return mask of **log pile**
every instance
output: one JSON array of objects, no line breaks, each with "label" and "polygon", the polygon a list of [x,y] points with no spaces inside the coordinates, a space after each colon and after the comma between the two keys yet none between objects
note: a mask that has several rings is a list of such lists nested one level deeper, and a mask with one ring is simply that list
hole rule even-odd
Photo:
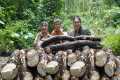
[{"label": "log pile", "polygon": [[[51,54],[51,53],[52,52],[43,50],[42,48],[37,50],[36,49],[24,50],[19,50],[15,55],[11,57],[8,63],[2,67],[1,72],[1,78],[4,80],[119,80],[120,78],[120,62],[119,58],[113,55],[109,50],[99,49],[94,49],[87,47],[88,48],[84,48],[81,52],[81,50],[77,50],[73,51],[71,49],[64,51],[59,51],[55,54]],[[47,48],[46,50],[48,50]]]},{"label": "log pile", "polygon": [[[15,50],[11,56],[8,62],[2,66],[0,76],[1,80],[119,80],[120,78],[120,61],[119,57],[115,56],[110,49],[96,48],[90,47],[94,45],[92,43],[91,46],[87,45],[81,46],[76,46],[79,48],[74,48],[73,50],[71,46],[71,48],[61,49],[62,48],[55,50],[54,48],[55,52],[48,46],[44,48],[39,48]],[[58,44],[63,48],[64,47],[62,44]],[[80,39],[80,37],[75,38],[78,39]],[[97,39],[92,39],[95,40]],[[70,41],[69,44],[71,43]],[[74,45],[73,43],[72,46]],[[96,47],[98,46],[93,46]],[[87,39],[89,39],[88,37]],[[56,48],[58,48],[57,46]]]}]

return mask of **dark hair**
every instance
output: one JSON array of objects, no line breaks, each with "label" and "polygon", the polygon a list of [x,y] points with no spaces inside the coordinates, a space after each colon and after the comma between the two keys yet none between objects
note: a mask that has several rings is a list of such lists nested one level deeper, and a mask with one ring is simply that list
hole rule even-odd
[{"label": "dark hair", "polygon": [[74,22],[76,18],[81,22],[81,18],[78,16],[74,16],[73,19]]},{"label": "dark hair", "polygon": [[57,18],[55,18],[53,22],[54,23],[59,22],[61,25],[61,19]]},{"label": "dark hair", "polygon": [[48,25],[48,22],[46,21],[44,21],[41,23],[41,27],[44,25]]},{"label": "dark hair", "polygon": [[48,22],[46,21],[45,21],[41,22],[41,23],[38,27],[38,31],[40,31],[43,26],[44,25],[48,25]]}]

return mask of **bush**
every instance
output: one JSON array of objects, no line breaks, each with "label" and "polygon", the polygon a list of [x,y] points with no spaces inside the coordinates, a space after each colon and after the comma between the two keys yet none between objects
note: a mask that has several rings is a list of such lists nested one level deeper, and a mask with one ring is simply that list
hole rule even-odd
[{"label": "bush", "polygon": [[112,34],[114,35],[109,35],[105,38],[103,40],[102,44],[103,44],[105,48],[111,48],[115,54],[120,55],[120,34]]},{"label": "bush", "polygon": [[30,30],[29,27],[30,25],[27,24],[27,21],[17,21],[15,22],[10,23],[12,24],[7,24],[5,29],[1,29],[0,32],[0,51],[11,51],[17,48],[21,49],[22,48],[27,48],[31,47],[33,42],[34,38],[35,31],[34,30]]}]

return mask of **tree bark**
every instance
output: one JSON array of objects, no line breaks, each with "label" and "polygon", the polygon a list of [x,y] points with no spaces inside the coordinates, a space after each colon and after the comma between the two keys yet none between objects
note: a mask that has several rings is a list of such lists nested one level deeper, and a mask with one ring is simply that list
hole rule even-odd
[{"label": "tree bark", "polygon": [[73,41],[80,40],[84,40],[97,41],[101,41],[101,38],[97,37],[87,36],[76,36],[78,37],[65,36],[57,35],[59,36],[54,36],[49,38],[42,43],[41,45],[43,48],[49,45],[49,44],[54,42],[55,43],[62,41]]},{"label": "tree bark", "polygon": [[94,41],[82,40],[77,40],[79,41],[67,42],[61,44],[51,45],[46,47],[48,47],[53,51],[65,50],[70,49],[74,49],[72,50],[76,49],[81,48],[85,46],[89,46],[90,48],[101,49],[102,47],[98,41]]},{"label": "tree bark", "polygon": [[84,40],[97,41],[101,41],[101,38],[100,37],[96,37],[84,35],[82,36],[78,36],[73,39],[76,40]]}]

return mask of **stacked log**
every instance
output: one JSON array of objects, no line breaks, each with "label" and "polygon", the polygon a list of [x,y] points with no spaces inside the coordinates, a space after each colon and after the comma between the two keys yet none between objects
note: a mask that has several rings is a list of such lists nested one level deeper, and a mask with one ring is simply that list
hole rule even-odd
[{"label": "stacked log", "polygon": [[[9,61],[4,64],[1,68],[1,72],[0,77],[2,80],[119,80],[120,78],[120,61],[119,57],[115,56],[109,49],[105,49],[99,48],[97,46],[98,44],[96,45],[93,44],[94,42],[90,43],[89,44],[84,42],[85,39],[93,39],[90,41],[95,41],[95,44],[96,44],[96,40],[100,40],[99,39],[86,37],[87,38],[78,37],[76,38],[72,38],[71,40],[70,36],[68,39],[72,42],[68,42],[66,48],[65,47],[64,43],[60,44],[57,44],[61,46],[54,45],[54,49],[52,46],[51,48],[51,45],[44,48],[39,48],[16,50],[14,52],[10,57]],[[83,42],[82,46],[74,42],[73,43],[74,39],[78,40],[83,39]],[[45,45],[48,43],[44,43]],[[75,46],[78,45],[80,46]],[[76,47],[78,48],[73,48]]]},{"label": "stacked log", "polygon": [[[14,80],[18,79],[19,76],[20,80],[117,80],[120,78],[120,59],[112,54],[108,54],[108,53],[106,50],[102,49],[95,49],[89,48],[85,48],[82,50],[76,50],[74,51],[70,49],[68,50],[63,51],[59,51],[55,54],[51,56],[50,61],[49,58],[50,54],[48,54],[48,52],[52,53],[49,51],[47,52],[41,49],[38,50],[34,49],[26,50],[28,51],[20,50],[18,51],[21,57],[17,58],[15,58],[11,57],[10,61],[3,66],[1,70],[1,75],[2,79],[9,80]],[[21,79],[20,76],[20,71],[23,78]],[[15,59],[21,59],[19,60],[13,60]],[[18,61],[20,62],[15,62]],[[22,67],[19,67],[20,66]]]}]

